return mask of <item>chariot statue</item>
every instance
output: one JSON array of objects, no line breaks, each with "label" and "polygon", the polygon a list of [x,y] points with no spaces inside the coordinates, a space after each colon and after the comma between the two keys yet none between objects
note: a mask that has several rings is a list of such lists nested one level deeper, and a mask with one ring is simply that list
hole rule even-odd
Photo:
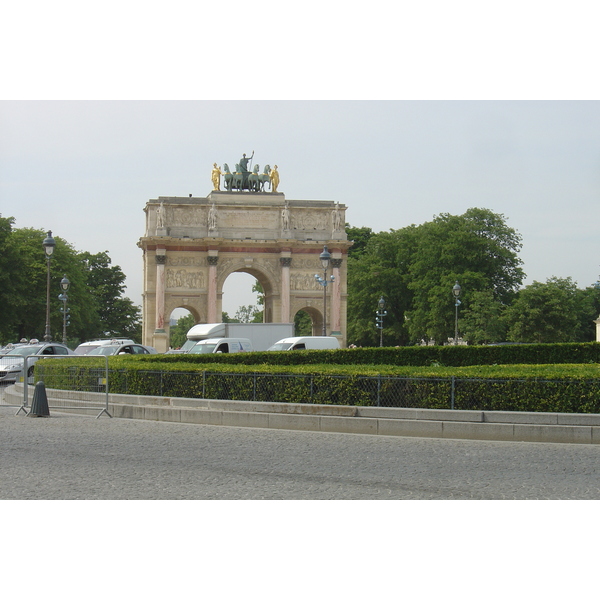
[{"label": "chariot statue", "polygon": [[241,192],[245,190],[252,192],[264,193],[266,184],[269,183],[269,189],[273,192],[277,192],[277,187],[279,183],[279,175],[276,165],[273,171],[269,164],[265,165],[263,172],[260,174],[260,166],[256,163],[250,172],[249,168],[254,155],[254,150],[249,158],[244,153],[239,162],[235,164],[235,168],[232,173],[227,163],[223,164],[222,171],[214,164],[212,175],[214,190],[220,191],[220,177],[223,176],[224,186],[227,192],[237,191]]}]

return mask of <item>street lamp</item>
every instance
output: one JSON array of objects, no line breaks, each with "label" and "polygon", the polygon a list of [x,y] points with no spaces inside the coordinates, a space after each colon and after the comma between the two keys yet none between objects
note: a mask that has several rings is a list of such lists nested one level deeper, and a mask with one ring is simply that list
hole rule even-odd
[{"label": "street lamp", "polygon": [[461,292],[461,287],[457,280],[452,289],[453,296],[455,300],[455,326],[454,345],[457,345],[458,337],[458,308],[461,303],[459,299]]},{"label": "street lamp", "polygon": [[[319,284],[323,286],[323,306],[324,304],[323,318],[322,335],[326,337],[326,322],[327,300],[327,287],[328,283],[327,276],[327,272],[331,258],[331,255],[328,250],[326,245],[325,245],[322,252],[319,257],[323,270],[323,278],[319,274],[315,274],[315,278]],[[333,274],[330,278],[331,282],[335,281]]]},{"label": "street lamp", "polygon": [[47,231],[47,235],[42,244],[46,253],[47,263],[47,284],[46,307],[46,320],[44,340],[47,342],[51,342],[50,321],[50,261],[56,244],[51,231]]},{"label": "street lamp", "polygon": [[376,325],[380,332],[380,347],[384,346],[383,345],[382,341],[383,325],[383,318],[387,315],[387,311],[384,310],[385,306],[385,301],[382,295],[378,301],[379,310],[375,312],[377,316],[376,321]]},{"label": "street lamp", "polygon": [[63,292],[57,297],[63,302],[63,306],[61,310],[63,313],[63,344],[67,345],[67,325],[69,324],[68,319],[68,314],[71,310],[67,308],[68,295],[67,294],[70,284],[70,283],[65,274],[60,283],[61,288]]}]

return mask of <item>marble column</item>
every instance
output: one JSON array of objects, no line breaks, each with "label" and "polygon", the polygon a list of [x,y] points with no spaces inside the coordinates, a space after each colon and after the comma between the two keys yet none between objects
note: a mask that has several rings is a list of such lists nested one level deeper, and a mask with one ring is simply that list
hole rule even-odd
[{"label": "marble column", "polygon": [[208,323],[220,323],[223,318],[217,318],[217,273],[218,255],[209,255],[207,258],[209,266],[208,275],[208,287],[207,310],[207,319]]},{"label": "marble column", "polygon": [[341,336],[341,281],[340,274],[342,262],[342,259],[336,258],[331,260],[331,262],[334,279],[332,283],[331,304],[331,314],[330,335]]},{"label": "marble column", "polygon": [[155,333],[160,333],[164,332],[165,314],[165,276],[166,250],[157,249],[155,257],[156,263],[156,294],[155,327]]},{"label": "marble column", "polygon": [[287,256],[280,257],[281,273],[281,322],[286,323],[290,322],[290,275],[291,257]]}]

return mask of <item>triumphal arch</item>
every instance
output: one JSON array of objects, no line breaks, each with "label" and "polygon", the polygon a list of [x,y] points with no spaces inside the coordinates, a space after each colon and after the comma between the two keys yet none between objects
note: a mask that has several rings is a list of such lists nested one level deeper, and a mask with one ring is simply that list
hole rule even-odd
[{"label": "triumphal arch", "polygon": [[[227,164],[219,168],[215,163],[212,174],[213,190],[205,197],[162,197],[148,201],[144,209],[146,216],[145,234],[137,244],[143,250],[144,276],[143,313],[143,343],[154,347],[161,353],[168,349],[169,317],[174,309],[180,307],[189,310],[197,323],[221,323],[223,286],[228,276],[235,272],[249,273],[259,281],[264,291],[263,322],[290,323],[298,311],[306,311],[312,319],[313,335],[321,335],[326,307],[326,332],[339,338],[342,348],[346,343],[347,276],[347,253],[351,243],[345,233],[345,205],[331,201],[289,200],[278,190],[279,176],[276,164],[272,169],[267,165],[261,174],[257,164],[252,169],[245,155],[232,173]],[[331,256],[326,287],[314,275],[325,275],[319,257],[326,245]]]}]

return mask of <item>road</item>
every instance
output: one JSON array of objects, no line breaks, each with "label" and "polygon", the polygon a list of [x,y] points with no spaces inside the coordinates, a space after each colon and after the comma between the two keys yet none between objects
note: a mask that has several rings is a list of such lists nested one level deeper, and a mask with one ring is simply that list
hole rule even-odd
[{"label": "road", "polygon": [[600,499],[600,447],[589,445],[492,442],[375,436],[225,427],[91,417],[53,412],[49,418],[16,416],[14,408],[1,407],[0,412],[0,499],[439,499]]}]

